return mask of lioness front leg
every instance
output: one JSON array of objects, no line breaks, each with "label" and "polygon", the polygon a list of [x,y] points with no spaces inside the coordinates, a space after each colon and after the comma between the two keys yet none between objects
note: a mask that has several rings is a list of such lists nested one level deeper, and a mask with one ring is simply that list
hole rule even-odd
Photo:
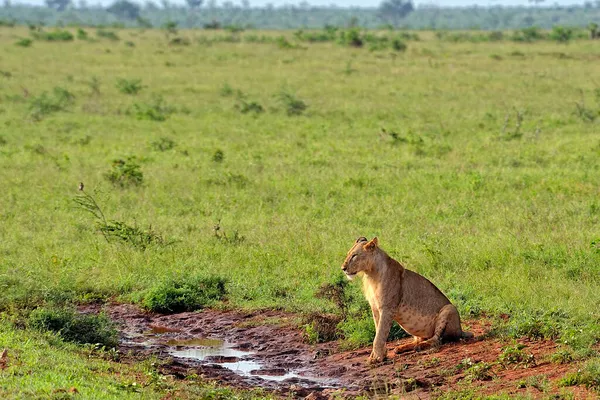
[{"label": "lioness front leg", "polygon": [[383,361],[386,357],[386,350],[385,346],[393,320],[392,313],[387,310],[380,310],[379,320],[376,329],[376,335],[373,344],[373,349],[368,361],[371,363],[375,363]]}]

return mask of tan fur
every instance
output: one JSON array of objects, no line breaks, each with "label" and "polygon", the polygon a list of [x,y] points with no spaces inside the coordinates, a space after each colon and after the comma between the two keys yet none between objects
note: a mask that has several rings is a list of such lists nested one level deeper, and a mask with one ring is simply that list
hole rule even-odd
[{"label": "tan fur", "polygon": [[395,348],[395,354],[407,351],[439,346],[444,341],[472,337],[471,333],[462,331],[459,314],[457,310],[440,290],[422,275],[406,269],[398,262],[387,255],[378,245],[378,239],[374,238],[370,241],[361,236],[348,253],[341,268],[350,279],[360,272],[363,276],[363,292],[371,307],[376,330],[376,334],[369,362],[379,362],[384,360],[386,356],[385,346],[392,323],[396,321],[406,332],[414,336],[414,342]]}]

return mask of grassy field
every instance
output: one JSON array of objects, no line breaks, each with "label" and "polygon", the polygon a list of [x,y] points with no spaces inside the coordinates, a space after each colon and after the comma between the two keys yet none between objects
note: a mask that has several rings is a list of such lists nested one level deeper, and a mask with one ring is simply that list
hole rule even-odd
[{"label": "grassy field", "polygon": [[[226,279],[226,307],[241,308],[275,307],[293,311],[336,311],[332,303],[314,296],[320,285],[337,281],[345,253],[358,236],[378,236],[383,249],[410,268],[428,277],[450,297],[464,316],[511,314],[511,320],[502,330],[510,334],[552,337],[581,350],[600,339],[600,244],[600,136],[600,83],[595,79],[600,49],[594,41],[515,43],[447,43],[425,32],[403,52],[349,47],[330,42],[317,44],[297,43],[290,31],[282,41],[277,33],[259,33],[272,41],[228,43],[222,34],[182,30],[175,42],[163,31],[118,30],[121,41],[98,36],[90,28],[87,41],[14,43],[31,36],[26,28],[0,28],[0,303],[7,332],[0,335],[0,348],[26,340],[38,341],[67,362],[68,355],[81,360],[81,352],[11,324],[34,307],[113,299],[143,303],[150,292],[171,279],[214,275]],[[40,396],[62,385],[41,374],[44,384],[24,385],[25,376],[2,381],[0,392],[16,398],[21,389]],[[79,181],[105,216],[97,219],[77,202]],[[75,379],[87,382],[91,396],[107,395],[79,371]],[[365,307],[356,283],[350,284],[356,308]],[[35,349],[22,345],[23,357],[33,357]]]}]

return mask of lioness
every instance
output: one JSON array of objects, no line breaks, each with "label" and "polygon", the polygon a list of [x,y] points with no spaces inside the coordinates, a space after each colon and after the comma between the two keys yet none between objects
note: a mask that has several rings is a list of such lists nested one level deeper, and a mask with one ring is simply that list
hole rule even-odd
[{"label": "lioness", "polygon": [[353,279],[357,273],[363,272],[363,291],[371,307],[376,329],[376,334],[369,362],[380,362],[386,358],[385,344],[394,319],[407,332],[414,336],[414,342],[396,347],[395,354],[414,349],[418,350],[439,345],[444,341],[473,337],[472,333],[462,331],[459,314],[457,310],[440,290],[424,277],[412,271],[408,270],[378,247],[378,240],[375,236],[370,242],[364,237],[360,237],[349,251],[341,268],[349,279]]}]

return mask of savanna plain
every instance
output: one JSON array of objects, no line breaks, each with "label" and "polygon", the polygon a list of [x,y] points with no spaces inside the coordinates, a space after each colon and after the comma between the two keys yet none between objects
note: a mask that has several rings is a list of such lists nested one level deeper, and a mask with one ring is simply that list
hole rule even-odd
[{"label": "savanna plain", "polygon": [[[93,303],[132,303],[162,313],[199,309],[272,310],[294,313],[307,342],[327,341],[318,324],[305,315],[338,315],[334,338],[348,348],[369,347],[375,330],[357,280],[347,284],[339,268],[346,253],[358,236],[378,237],[382,248],[404,265],[432,280],[458,308],[464,321],[489,321],[487,336],[509,344],[518,339],[551,340],[558,345],[551,362],[573,364],[573,370],[528,397],[573,398],[572,387],[600,388],[600,361],[597,344],[600,339],[600,135],[600,83],[597,79],[600,44],[591,40],[516,42],[450,42],[430,31],[406,36],[402,45],[372,49],[327,41],[310,43],[294,32],[244,32],[69,28],[74,40],[45,40],[38,27],[0,27],[0,349],[8,350],[0,363],[0,396],[4,398],[275,398],[271,391],[234,389],[195,377],[184,380],[159,374],[156,359],[130,359],[117,353],[114,327],[105,315],[83,321],[75,307]],[[449,399],[509,395],[476,393],[465,384],[457,394],[437,393]],[[80,330],[99,336],[82,340]]]}]

